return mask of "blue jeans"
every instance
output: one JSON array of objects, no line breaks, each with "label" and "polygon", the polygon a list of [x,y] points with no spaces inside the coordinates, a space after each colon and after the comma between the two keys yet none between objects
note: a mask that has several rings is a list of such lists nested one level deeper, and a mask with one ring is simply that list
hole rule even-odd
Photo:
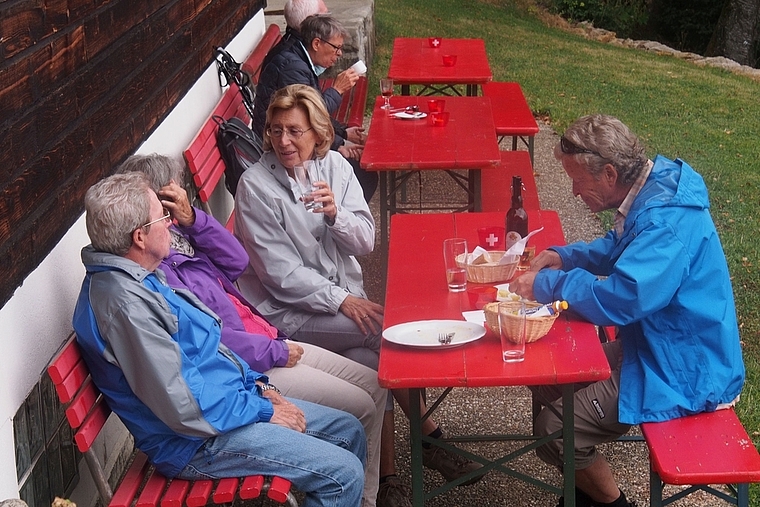
[{"label": "blue jeans", "polygon": [[360,506],[364,482],[364,461],[366,453],[366,438],[362,426],[354,416],[341,411],[300,400],[287,398],[305,413],[307,430],[303,434],[272,423],[256,423],[248,425],[210,439],[202,446],[178,477],[191,480],[256,475],[279,476],[291,481],[294,487],[307,495],[302,507],[355,507]]}]

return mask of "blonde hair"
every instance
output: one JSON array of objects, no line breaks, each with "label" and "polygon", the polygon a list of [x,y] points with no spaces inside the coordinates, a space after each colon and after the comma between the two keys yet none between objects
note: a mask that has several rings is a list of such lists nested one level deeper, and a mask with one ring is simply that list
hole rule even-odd
[{"label": "blonde hair", "polygon": [[285,111],[295,108],[300,108],[306,115],[310,126],[316,134],[318,139],[314,152],[315,158],[321,159],[329,152],[334,136],[334,130],[322,96],[311,86],[300,84],[293,84],[280,89],[274,93],[267,111],[263,142],[263,150],[272,151],[272,142],[268,132],[274,115],[276,111]]}]

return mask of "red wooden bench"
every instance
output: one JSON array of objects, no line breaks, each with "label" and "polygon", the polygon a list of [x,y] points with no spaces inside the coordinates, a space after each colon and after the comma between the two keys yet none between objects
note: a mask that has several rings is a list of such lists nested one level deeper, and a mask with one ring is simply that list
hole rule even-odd
[{"label": "red wooden bench", "polygon": [[[351,127],[361,127],[363,123],[369,86],[367,76],[361,76],[353,88],[349,91],[343,94],[341,103],[338,109],[332,116],[338,121]],[[332,86],[333,81],[332,77],[320,80],[320,86],[323,91]]]},{"label": "red wooden bench", "polygon": [[512,150],[516,150],[518,139],[522,140],[528,148],[531,164],[533,164],[534,154],[534,137],[539,132],[539,128],[523,94],[522,90],[519,84],[515,82],[489,82],[482,85],[483,95],[490,98],[492,107],[496,133],[500,141],[505,137],[512,137]]},{"label": "red wooden bench", "polygon": [[242,500],[255,499],[263,492],[274,501],[297,507],[296,501],[290,490],[290,482],[277,476],[266,482],[263,476],[252,476],[241,478],[229,478],[216,481],[207,480],[189,481],[178,479],[170,480],[154,470],[144,453],[137,451],[130,466],[115,491],[111,491],[106,473],[91,447],[112,412],[92,380],[73,334],[48,367],[48,373],[54,384],[61,403],[67,405],[65,413],[68,422],[74,432],[74,440],[79,450],[83,453],[100,495],[102,504],[111,507],[131,507],[135,502],[135,507],[204,507],[210,499],[215,504],[229,504],[238,496]]},{"label": "red wooden bench", "polygon": [[[728,409],[684,417],[665,422],[641,424],[641,429],[650,452],[650,504],[654,507],[665,506],[700,489],[740,507],[748,507],[748,483],[760,482],[760,456],[733,409]],[[663,489],[666,484],[692,486],[663,499]],[[726,484],[732,494],[712,488],[710,484]]]},{"label": "red wooden bench", "polygon": [[528,152],[524,151],[501,151],[501,161],[496,167],[481,169],[481,205],[482,211],[500,211],[507,212],[511,205],[511,190],[512,176],[516,175],[521,176],[523,183],[523,205],[526,210],[540,209],[538,194],[533,169]]}]

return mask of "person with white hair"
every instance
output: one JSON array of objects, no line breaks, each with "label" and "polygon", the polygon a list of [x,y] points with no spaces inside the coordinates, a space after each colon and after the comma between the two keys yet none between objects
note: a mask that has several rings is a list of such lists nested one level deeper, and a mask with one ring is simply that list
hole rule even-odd
[{"label": "person with white hair", "polygon": [[327,14],[328,10],[323,0],[287,0],[284,6],[284,15],[287,27],[286,36],[289,31],[299,32],[301,24],[307,17],[317,14]]}]

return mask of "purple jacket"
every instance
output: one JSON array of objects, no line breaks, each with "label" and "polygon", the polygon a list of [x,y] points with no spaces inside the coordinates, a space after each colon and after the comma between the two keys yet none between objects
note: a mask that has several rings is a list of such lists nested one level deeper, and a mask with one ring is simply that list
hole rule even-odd
[{"label": "purple jacket", "polygon": [[284,366],[288,359],[288,346],[281,340],[287,337],[278,331],[279,339],[273,340],[267,336],[248,333],[234,305],[226,293],[233,295],[256,314],[261,315],[239,292],[233,283],[248,265],[249,257],[239,241],[216,220],[197,208],[194,226],[177,228],[188,240],[195,250],[195,257],[189,257],[172,249],[169,255],[159,266],[165,273],[169,286],[173,288],[185,288],[191,291],[223,321],[221,341],[246,361],[253,370],[264,372],[276,366]]}]

